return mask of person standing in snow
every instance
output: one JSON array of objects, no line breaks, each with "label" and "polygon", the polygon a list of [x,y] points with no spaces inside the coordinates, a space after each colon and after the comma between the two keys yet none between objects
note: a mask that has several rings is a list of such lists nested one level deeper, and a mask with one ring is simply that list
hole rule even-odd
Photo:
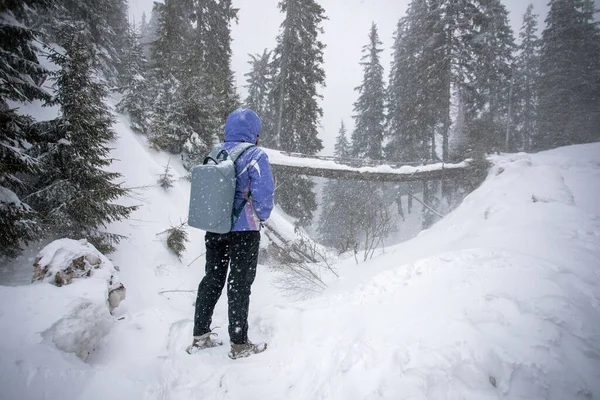
[{"label": "person standing in snow", "polygon": [[[237,178],[234,205],[234,209],[244,208],[229,233],[221,234],[207,232],[205,237],[206,253],[205,275],[199,285],[195,309],[193,341],[186,351],[191,354],[201,349],[222,345],[221,341],[215,338],[216,334],[210,328],[213,311],[224,287],[229,265],[229,271],[227,291],[228,300],[229,333],[231,344],[230,357],[234,359],[262,352],[266,349],[266,343],[253,343],[248,340],[248,315],[251,286],[255,278],[258,259],[261,226],[267,221],[273,208],[274,182],[268,158],[265,152],[256,145],[244,151],[235,162]],[[246,142],[258,145],[259,135],[262,128],[262,121],[254,111],[247,109],[238,109],[230,114],[225,124],[225,141],[221,148],[230,151],[241,143]]]}]

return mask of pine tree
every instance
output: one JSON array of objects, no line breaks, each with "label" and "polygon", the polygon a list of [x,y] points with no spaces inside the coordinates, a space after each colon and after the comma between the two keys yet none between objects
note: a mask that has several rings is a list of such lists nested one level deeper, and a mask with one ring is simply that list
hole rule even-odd
[{"label": "pine tree", "polygon": [[600,139],[600,31],[593,19],[593,5],[590,1],[580,0],[555,0],[550,3],[550,8],[546,21],[546,27],[542,35],[539,88],[538,133],[534,141],[534,149],[547,149],[570,144],[591,142]]},{"label": "pine tree", "polygon": [[246,87],[248,91],[244,106],[255,111],[259,116],[264,124],[261,133],[261,143],[268,148],[275,147],[275,133],[276,125],[274,111],[272,106],[273,102],[271,97],[274,83],[273,71],[271,59],[271,52],[265,49],[262,54],[251,54],[249,64],[252,66],[250,72],[246,73]]},{"label": "pine tree", "polygon": [[512,77],[513,52],[515,47],[513,32],[509,24],[507,8],[498,0],[480,0],[478,15],[481,17],[477,39],[471,41],[471,45],[477,61],[473,64],[475,97],[474,95],[474,108],[469,122],[470,128],[470,137],[472,142],[486,151],[504,149],[506,127],[508,123],[509,94]]},{"label": "pine tree", "polygon": [[[153,71],[159,81],[167,79],[171,76],[179,80],[185,75],[184,62],[188,53],[188,44],[191,43],[192,33],[191,18],[193,15],[193,5],[190,0],[166,0],[163,4],[159,3],[155,3],[154,8],[154,12],[157,16],[157,25],[156,38],[152,44],[152,65]],[[196,60],[196,62],[201,63],[202,59]]]},{"label": "pine tree", "polygon": [[231,23],[237,20],[237,9],[232,6],[232,0],[196,0],[196,10],[198,39],[202,41],[204,50],[204,72],[208,78],[208,92],[212,93],[218,118],[223,122],[231,112],[238,107],[240,102],[235,89],[234,74],[230,67],[232,54],[231,43]]},{"label": "pine tree", "polygon": [[347,130],[345,125],[342,120],[337,140],[334,147],[334,155],[339,158],[344,159],[350,157],[352,150],[352,146],[347,136]]},{"label": "pine tree", "polygon": [[230,0],[213,1],[203,0],[167,0],[163,5],[157,4],[155,8],[158,19],[156,37],[152,49],[152,77],[155,102],[153,122],[151,128],[151,141],[158,147],[176,154],[183,153],[184,161],[188,167],[195,164],[201,159],[217,140],[223,123],[228,114],[239,105],[239,101],[233,83],[233,73],[230,68],[231,50],[230,24],[236,18],[237,10],[232,7]]},{"label": "pine tree", "polygon": [[187,120],[185,114],[182,110],[184,105],[181,97],[180,82],[172,75],[167,75],[159,81],[153,81],[154,101],[151,123],[149,129],[149,139],[151,144],[157,149],[161,149],[173,154],[180,154],[184,151],[186,144],[192,137],[194,132]]},{"label": "pine tree", "polygon": [[116,110],[121,113],[128,113],[130,120],[131,128],[135,131],[142,133],[147,133],[150,118],[149,111],[151,104],[148,82],[145,77],[147,72],[147,62],[143,54],[143,50],[140,41],[140,35],[136,30],[135,25],[132,25],[128,30],[124,48],[122,60],[124,72],[120,75],[122,99],[117,105]]},{"label": "pine tree", "polygon": [[385,120],[384,101],[385,92],[383,80],[383,68],[380,62],[380,54],[383,50],[379,47],[382,43],[379,39],[376,24],[373,22],[369,35],[369,44],[363,47],[363,55],[361,64],[364,72],[362,84],[355,89],[359,92],[358,100],[354,103],[355,121],[355,128],[352,136],[353,152],[353,157],[367,158],[376,160],[382,158],[382,146]]},{"label": "pine tree", "polygon": [[230,25],[237,15],[237,10],[232,7],[230,0],[222,0],[218,2],[206,0],[193,0],[195,28],[191,32],[191,40],[184,63],[184,68],[180,88],[183,110],[188,124],[193,133],[186,149],[189,167],[200,162],[207,152],[217,140],[222,131],[221,127],[229,114],[239,105],[239,100],[234,88],[233,73],[230,68],[231,52],[231,38]]},{"label": "pine tree", "polygon": [[43,171],[37,183],[37,191],[31,195],[32,202],[41,214],[49,233],[78,238],[83,237],[88,239],[102,251],[109,251],[113,249],[112,245],[120,240],[120,236],[99,230],[111,222],[125,218],[136,208],[113,204],[115,200],[127,194],[127,190],[113,182],[122,175],[104,170],[110,163],[108,142],[114,138],[114,133],[111,129],[113,118],[103,100],[107,93],[106,86],[94,80],[95,72],[93,66],[95,55],[88,37],[76,33],[71,40],[66,41],[65,54],[54,51],[49,58],[62,68],[54,74],[56,95],[53,101],[60,105],[61,116],[47,125],[47,154],[42,165]]},{"label": "pine tree", "polygon": [[0,256],[15,256],[21,251],[21,245],[37,238],[41,233],[37,220],[37,214],[21,199],[27,192],[22,178],[38,171],[40,161],[29,152],[39,139],[39,134],[33,127],[33,118],[20,115],[9,105],[8,101],[26,103],[35,100],[49,100],[49,95],[40,86],[48,72],[38,63],[34,42],[36,33],[25,25],[31,15],[42,2],[28,1],[0,5],[0,194]]},{"label": "pine tree", "polygon": [[[152,49],[157,35],[159,20],[160,11],[160,7],[154,7],[151,14],[150,19],[147,24],[144,25],[142,19],[142,25],[140,28],[140,42],[142,46],[144,56],[148,61],[149,64],[153,64],[152,53]],[[145,15],[143,13],[143,18]]]},{"label": "pine tree", "polygon": [[[363,69],[363,81],[356,89],[360,94],[354,105],[355,128],[352,135],[352,156],[358,158],[381,159],[385,119],[384,101],[385,97],[385,90],[383,80],[383,68],[380,63],[381,43],[379,39],[376,25],[373,22],[369,34],[369,43],[363,47],[363,56],[361,62]],[[345,223],[342,227],[342,231],[351,232],[353,236],[360,234],[363,238],[362,243],[365,248],[365,260],[375,244],[382,238],[375,238],[375,224],[387,210],[383,195],[381,183],[360,181],[345,183],[343,190],[344,201],[339,203],[345,216],[349,216],[349,223]],[[358,248],[355,241],[354,250]],[[347,200],[352,197],[351,203]]]},{"label": "pine tree", "polygon": [[448,59],[438,48],[442,44],[434,29],[439,18],[439,10],[430,8],[424,0],[415,0],[410,3],[406,16],[399,21],[395,35],[393,49],[393,56],[387,97],[388,101],[387,130],[388,143],[385,150],[386,158],[392,161],[417,162],[425,162],[434,157],[433,144],[438,123],[443,120],[444,102],[450,94],[449,84],[440,87],[442,80],[449,74]]},{"label": "pine tree", "polygon": [[246,86],[248,90],[248,95],[245,101],[245,106],[255,111],[259,116],[264,115],[269,107],[269,93],[272,89],[273,79],[273,74],[270,67],[271,53],[266,48],[262,54],[251,54],[249,63],[251,66],[251,71],[245,74],[247,78],[246,82]]},{"label": "pine tree", "polygon": [[[195,132],[191,122],[187,120],[188,113],[184,109],[186,102],[186,96],[194,96],[189,91],[202,84],[192,77],[188,77],[186,61],[191,59],[190,51],[187,47],[191,40],[192,36],[191,16],[193,16],[193,4],[189,1],[167,0],[164,4],[156,3],[154,9],[158,17],[156,39],[152,44],[152,62],[151,66],[152,94],[154,100],[152,121],[150,127],[150,140],[157,148],[165,150],[173,154],[178,154],[182,153]],[[200,68],[201,58],[196,58],[195,68]],[[188,79],[187,86],[182,84],[183,79]],[[201,85],[198,90],[202,89]]]},{"label": "pine tree", "polygon": [[[319,35],[322,31],[321,23],[325,18],[323,9],[315,0],[282,0],[279,4],[280,9],[285,15],[274,53],[275,83],[272,97],[273,107],[276,111],[276,130],[273,142],[275,148],[287,151],[315,154],[323,148],[322,141],[318,137],[318,124],[323,112],[319,104],[318,86],[324,86],[325,74],[322,66],[324,45],[319,39]],[[298,176],[289,176],[280,188],[276,200],[285,212],[298,219],[300,224],[304,225],[309,223],[316,208],[316,200],[313,190],[315,185],[311,180]]]},{"label": "pine tree", "polygon": [[[358,226],[349,217],[349,205],[353,199],[353,187],[350,182],[335,180],[328,180],[323,189],[322,196],[323,208],[319,220],[319,235],[323,244],[334,247],[341,253],[358,247]],[[352,148],[347,136],[347,131],[343,120],[336,141],[334,155],[340,158],[348,158],[351,154]]]},{"label": "pine tree", "polygon": [[70,39],[70,34],[75,27],[82,34],[87,35],[97,55],[96,60],[96,66],[105,78],[112,84],[117,84],[119,74],[125,71],[121,59],[127,36],[128,23],[127,16],[127,0],[65,0],[56,2],[55,7],[50,8],[50,12],[41,14],[39,23],[43,31],[49,34],[50,39],[61,45],[65,45]]},{"label": "pine tree", "polygon": [[322,149],[322,142],[318,137],[318,122],[323,113],[318,104],[319,95],[317,91],[317,86],[323,86],[325,82],[325,74],[322,66],[324,45],[319,39],[319,33],[322,33],[321,23],[325,18],[323,9],[315,0],[284,0],[279,3],[280,10],[286,15],[281,27],[281,32],[277,39],[277,45],[274,52],[276,73],[275,80],[274,97],[277,114],[277,129],[276,133],[278,148],[285,151],[300,152],[307,154],[315,154]]},{"label": "pine tree", "polygon": [[142,15],[140,23],[139,33],[139,37],[142,38],[147,34],[149,27],[148,21],[147,20],[147,16],[145,12],[143,12]]},{"label": "pine tree", "polygon": [[523,23],[519,35],[521,43],[518,48],[518,54],[515,61],[514,94],[512,102],[514,106],[514,132],[511,138],[512,146],[513,150],[531,151],[531,138],[535,135],[536,129],[538,100],[537,81],[539,74],[539,61],[540,41],[537,36],[537,16],[533,11],[533,6],[531,3],[523,17]]}]

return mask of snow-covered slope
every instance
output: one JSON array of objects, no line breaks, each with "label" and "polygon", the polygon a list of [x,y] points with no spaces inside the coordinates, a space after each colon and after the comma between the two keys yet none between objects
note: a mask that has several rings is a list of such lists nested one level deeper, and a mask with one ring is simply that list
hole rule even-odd
[{"label": "snow-covered slope", "polygon": [[[203,232],[190,230],[190,244],[181,262],[167,251],[160,232],[186,218],[189,184],[182,180],[167,192],[153,184],[169,160],[167,155],[150,151],[144,138],[129,131],[126,118],[121,118],[116,128],[120,136],[112,155],[119,160],[112,167],[123,173],[127,186],[137,187],[132,203],[142,205],[131,220],[114,225],[110,229],[129,237],[110,258],[121,271],[120,276],[127,289],[127,299],[116,311],[116,325],[85,363],[48,346],[21,346],[10,338],[0,341],[0,398],[15,399],[349,399],[588,399],[600,397],[600,201],[600,144],[568,147],[536,155],[499,155],[487,181],[453,213],[417,238],[388,249],[385,254],[357,266],[350,259],[337,265],[341,276],[322,297],[296,303],[282,297],[272,286],[273,272],[260,265],[251,300],[250,338],[269,342],[266,353],[234,362],[228,358],[226,345],[190,356],[183,351],[191,338],[194,292],[203,274]],[[41,328],[40,313],[25,306],[22,314],[9,313],[10,301],[0,304],[0,330],[19,325]],[[226,296],[218,303],[213,324],[227,343]],[[29,342],[44,342],[39,332],[32,329]],[[18,294],[34,300],[35,292],[24,287]],[[177,175],[185,174],[177,160],[170,160]]]}]

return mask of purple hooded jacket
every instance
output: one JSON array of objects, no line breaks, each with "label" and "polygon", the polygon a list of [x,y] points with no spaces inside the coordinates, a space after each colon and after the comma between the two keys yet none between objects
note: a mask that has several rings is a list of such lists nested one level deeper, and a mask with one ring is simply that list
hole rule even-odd
[{"label": "purple hooded jacket", "polygon": [[[234,204],[234,209],[238,210],[244,199],[249,199],[231,231],[260,231],[260,222],[265,221],[269,218],[273,208],[274,182],[267,154],[260,147],[250,147],[239,156],[235,163],[237,177]],[[221,148],[230,151],[239,143],[246,142],[255,144],[262,127],[262,122],[254,111],[247,109],[238,109],[230,114],[225,124],[225,141]]]}]

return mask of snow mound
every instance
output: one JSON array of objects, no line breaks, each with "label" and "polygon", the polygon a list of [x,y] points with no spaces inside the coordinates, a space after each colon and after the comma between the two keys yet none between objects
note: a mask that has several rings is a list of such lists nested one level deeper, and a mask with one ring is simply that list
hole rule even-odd
[{"label": "snow mound", "polygon": [[76,299],[68,314],[63,317],[55,323],[47,330],[42,333],[42,337],[52,342],[58,349],[68,353],[74,353],[84,361],[97,346],[101,339],[109,333],[115,321],[105,305],[98,304],[86,299]]},{"label": "snow mound", "polygon": [[78,241],[70,239],[61,239],[52,242],[41,250],[38,255],[34,264],[34,270],[33,281],[44,281],[54,284],[58,287],[71,283],[73,279],[85,277],[90,277],[94,275],[98,278],[110,281],[117,272],[111,262],[91,244],[84,239]]},{"label": "snow mound", "polygon": [[[190,183],[179,179],[168,192],[153,185],[170,160],[168,155],[150,151],[145,137],[131,133],[123,116],[114,127],[120,136],[111,156],[119,160],[110,167],[124,174],[126,186],[148,188],[123,202],[143,203],[131,220],[112,224],[109,229],[128,238],[112,256],[116,265],[128,266],[119,273],[129,289],[128,301],[118,309],[119,317],[111,326],[105,306],[109,288],[95,271],[89,279],[78,279],[60,288],[43,282],[23,287],[0,287],[0,355],[0,387],[5,398],[116,399],[346,399],[590,399],[600,397],[600,156],[600,144],[573,146],[533,155],[519,154],[493,156],[494,165],[486,181],[465,199],[454,212],[417,237],[357,266],[351,258],[335,265],[340,276],[322,296],[296,303],[277,295],[272,286],[273,273],[261,264],[252,290],[249,339],[268,343],[267,352],[234,362],[227,357],[228,345],[189,355],[184,350],[191,342],[195,292],[204,270],[202,231],[190,230],[190,245],[180,261],[160,245],[155,235],[187,215]],[[212,327],[227,342],[227,295],[217,303]],[[285,237],[294,237],[293,226],[276,213],[270,220]],[[170,163],[180,176],[186,175],[178,159]],[[97,343],[85,363],[75,355],[85,355],[92,343]],[[94,332],[107,330],[113,328],[100,340]],[[56,251],[49,259],[64,259]]]}]

